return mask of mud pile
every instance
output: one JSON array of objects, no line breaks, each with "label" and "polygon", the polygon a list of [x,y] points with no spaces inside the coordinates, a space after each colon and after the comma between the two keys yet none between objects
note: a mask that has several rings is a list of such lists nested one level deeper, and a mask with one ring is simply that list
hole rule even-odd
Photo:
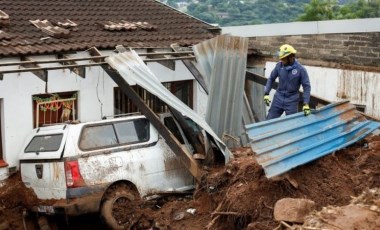
[{"label": "mud pile", "polygon": [[219,198],[219,207],[212,211],[223,212],[230,212],[230,214],[216,216],[213,220],[218,219],[212,223],[215,229],[238,229],[247,227],[251,229],[274,229],[278,224],[273,217],[273,208],[276,201],[284,197],[297,198],[305,198],[313,200],[316,204],[318,209],[330,205],[340,206],[349,204],[352,196],[358,196],[364,189],[380,187],[380,152],[379,137],[375,136],[366,139],[356,145],[297,168],[289,172],[287,177],[275,181],[266,179],[262,169],[256,163],[253,156],[248,152],[240,156],[234,152],[238,156],[224,170],[213,176],[208,176],[209,183],[214,183],[218,194],[210,195]]},{"label": "mud pile", "polygon": [[352,199],[349,205],[340,207],[330,206],[324,207],[321,211],[312,213],[311,215],[307,217],[303,226],[304,228],[325,229],[337,230],[344,229],[380,229],[380,188],[375,188],[373,189],[367,189],[359,196]]},{"label": "mud pile", "polygon": [[0,229],[23,229],[22,216],[23,210],[27,208],[29,204],[34,204],[38,202],[37,198],[32,190],[27,189],[21,181],[20,174],[18,173],[13,175],[6,180],[0,183]]},{"label": "mud pile", "polygon": [[[173,196],[143,203],[136,212],[136,221],[133,228],[137,229],[273,229],[280,225],[273,217],[273,207],[278,200],[286,197],[295,198],[305,198],[315,201],[318,212],[329,206],[344,206],[349,205],[352,197],[357,197],[364,191],[371,189],[380,188],[380,136],[372,136],[349,147],[292,170],[287,175],[275,180],[268,180],[265,176],[263,169],[257,163],[250,148],[235,149],[233,153],[235,157],[226,167],[212,168],[207,168],[202,183],[198,184],[196,191],[192,194],[184,196]],[[7,183],[0,188],[0,224],[6,220],[9,224],[11,229],[22,229],[22,211],[26,204],[24,193],[30,194],[23,186],[18,175],[7,180]],[[87,221],[85,229],[103,229],[95,225],[91,227]],[[77,226],[70,226],[70,228],[80,228]],[[94,218],[98,218],[97,214]]]}]

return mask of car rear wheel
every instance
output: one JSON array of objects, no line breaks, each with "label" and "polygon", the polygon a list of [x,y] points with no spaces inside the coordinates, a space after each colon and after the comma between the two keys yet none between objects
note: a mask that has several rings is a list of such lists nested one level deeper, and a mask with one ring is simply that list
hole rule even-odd
[{"label": "car rear wheel", "polygon": [[109,227],[113,229],[127,229],[137,220],[136,215],[136,209],[138,208],[138,204],[139,196],[137,192],[129,186],[125,184],[122,184],[112,187],[107,191],[101,206],[101,214],[104,220]]}]

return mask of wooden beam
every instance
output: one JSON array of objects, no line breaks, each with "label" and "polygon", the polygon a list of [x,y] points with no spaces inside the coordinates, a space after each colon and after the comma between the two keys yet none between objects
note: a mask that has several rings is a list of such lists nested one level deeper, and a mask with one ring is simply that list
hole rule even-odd
[{"label": "wooden beam", "polygon": [[148,54],[146,57],[147,59],[144,60],[150,59],[154,59],[158,58],[159,59],[163,59],[163,60],[164,61],[157,61],[157,63],[158,63],[174,71],[175,71],[175,60],[164,60],[164,59],[166,59],[165,55],[162,54],[158,55],[154,50],[154,49],[149,48],[148,50],[147,48]]},{"label": "wooden beam", "polygon": [[[105,60],[103,59],[109,56],[100,56],[98,57],[92,57],[74,58],[49,60],[41,60],[37,61],[33,60],[20,62],[10,62],[0,63],[0,66],[9,66],[25,64],[38,64],[55,63],[75,61],[93,60],[94,59],[99,60],[97,59],[101,59]],[[144,56],[151,55],[149,56],[162,55],[173,55],[182,54],[186,55],[189,54],[193,54],[193,52],[187,51],[189,52],[186,51],[182,52],[175,52],[177,53],[171,52],[167,52],[147,53],[138,53],[139,56]],[[180,58],[189,59],[194,59],[194,57],[192,56],[181,56],[183,57],[174,58],[168,59],[170,58],[166,58],[156,59],[159,60],[183,60]],[[147,62],[156,61],[155,59],[149,59],[151,60],[147,60]]]},{"label": "wooden beam", "polygon": [[[48,77],[48,73],[47,70],[42,69],[39,65],[34,63],[24,63],[20,65],[26,69],[29,68],[41,68],[40,70],[35,69],[37,70],[29,71],[31,72],[39,78],[45,82],[47,82]],[[19,59],[22,61],[33,61],[27,57],[23,56]]]},{"label": "wooden beam", "polygon": [[[190,60],[182,60],[182,61],[184,64],[192,74],[197,81],[201,86],[206,93],[207,94],[209,94],[208,88],[204,78],[197,68],[195,67],[194,63]],[[175,45],[171,45],[172,49],[179,54],[184,51],[181,51],[179,46]]]},{"label": "wooden beam", "polygon": [[[107,64],[101,64],[101,66],[106,73],[113,79],[120,89],[138,108],[158,131],[165,140],[168,145],[178,158],[183,165],[184,165],[199,183],[200,179],[201,181],[202,171],[196,160],[192,158],[192,156],[185,147],[184,149],[176,138],[167,128],[161,121],[158,117],[145,103],[141,98],[124,79],[117,71]],[[100,56],[100,52],[96,48],[92,48],[90,52],[91,55],[96,55]]]},{"label": "wooden beam", "polygon": [[[58,60],[62,59],[61,63],[60,61],[59,63],[64,66],[66,65],[70,65],[73,66],[77,65],[77,62],[72,60],[70,60],[70,58],[65,55],[61,54],[58,54],[57,57]],[[86,67],[82,66],[79,66],[75,67],[69,68],[70,70],[79,76],[83,78],[85,78],[86,71]]]},{"label": "wooden beam", "polygon": [[[38,71],[44,71],[62,69],[67,69],[79,67],[85,67],[96,66],[100,66],[101,63],[91,63],[89,64],[83,64],[71,65],[61,66],[47,67],[29,68],[22,69],[4,70],[0,70],[0,74],[13,73],[29,72]],[[103,65],[106,62],[102,62]]]},{"label": "wooden beam", "polygon": [[193,159],[191,154],[184,148],[183,149],[180,143],[176,138],[166,127],[160,120],[156,114],[150,109],[140,97],[116,70],[112,69],[108,64],[102,64],[101,66],[104,70],[115,82],[119,86],[121,91],[132,101],[147,118],[163,137],[168,145],[175,154],[179,159],[181,163],[185,166],[196,179],[197,181],[201,181],[202,172],[200,167],[197,161]]}]

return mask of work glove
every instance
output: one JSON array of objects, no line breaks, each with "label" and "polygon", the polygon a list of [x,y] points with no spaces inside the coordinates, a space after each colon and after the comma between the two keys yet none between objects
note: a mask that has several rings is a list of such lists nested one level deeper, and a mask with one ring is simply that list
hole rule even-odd
[{"label": "work glove", "polygon": [[270,97],[269,99],[269,95],[265,95],[264,97],[264,101],[267,107],[268,106],[269,106],[271,102]]},{"label": "work glove", "polygon": [[307,116],[311,114],[311,112],[310,108],[308,104],[304,104],[302,110],[303,108],[304,115]]}]

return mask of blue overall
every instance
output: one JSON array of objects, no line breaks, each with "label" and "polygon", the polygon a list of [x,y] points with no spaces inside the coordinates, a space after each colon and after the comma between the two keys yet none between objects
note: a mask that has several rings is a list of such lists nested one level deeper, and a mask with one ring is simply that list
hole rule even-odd
[{"label": "blue overall", "polygon": [[278,76],[279,78],[279,86],[274,96],[273,101],[268,113],[267,120],[280,117],[284,111],[286,115],[294,114],[298,111],[299,93],[300,86],[302,85],[303,89],[303,103],[308,104],[310,100],[310,94],[311,88],[309,78],[306,70],[296,59],[292,66],[284,66],[282,62],[277,63],[268,80],[265,87],[265,94],[269,94],[270,90],[272,89],[272,85]]}]

